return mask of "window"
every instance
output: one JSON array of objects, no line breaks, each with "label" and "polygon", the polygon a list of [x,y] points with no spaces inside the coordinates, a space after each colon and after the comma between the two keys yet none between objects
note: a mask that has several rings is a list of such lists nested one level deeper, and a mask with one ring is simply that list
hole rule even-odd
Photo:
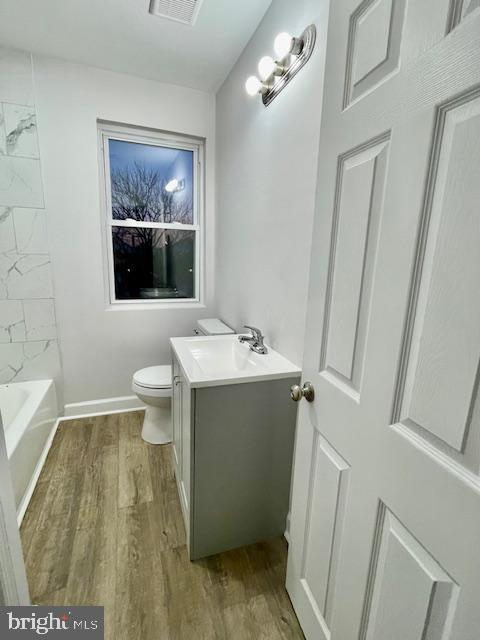
[{"label": "window", "polygon": [[201,250],[203,177],[201,167],[203,144],[199,141],[172,135],[104,125],[99,128],[103,153],[106,221],[105,230],[108,259],[108,276],[111,303],[190,302],[200,302],[201,265],[202,261]]}]

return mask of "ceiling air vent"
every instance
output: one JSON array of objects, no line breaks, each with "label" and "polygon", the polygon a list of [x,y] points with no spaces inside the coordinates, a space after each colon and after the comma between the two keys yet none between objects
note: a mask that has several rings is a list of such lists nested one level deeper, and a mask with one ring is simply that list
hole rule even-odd
[{"label": "ceiling air vent", "polygon": [[151,0],[149,10],[151,14],[186,24],[193,25],[195,22],[203,0]]}]

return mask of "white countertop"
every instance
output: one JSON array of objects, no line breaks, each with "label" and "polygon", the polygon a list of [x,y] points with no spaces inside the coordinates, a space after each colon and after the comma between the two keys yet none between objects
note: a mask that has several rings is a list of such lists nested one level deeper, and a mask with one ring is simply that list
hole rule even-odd
[{"label": "white countertop", "polygon": [[239,342],[238,335],[183,337],[170,339],[171,345],[179,361],[188,384],[193,388],[272,380],[301,375],[301,369],[267,345],[268,349],[268,354],[258,354],[252,351],[248,344]]}]

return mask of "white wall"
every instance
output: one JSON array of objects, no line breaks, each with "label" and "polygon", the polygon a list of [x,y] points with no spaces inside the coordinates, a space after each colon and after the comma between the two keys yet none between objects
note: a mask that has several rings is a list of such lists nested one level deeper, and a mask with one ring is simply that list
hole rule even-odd
[{"label": "white wall", "polygon": [[0,383],[49,378],[56,379],[58,394],[61,398],[61,374],[54,309],[54,296],[41,171],[41,162],[37,135],[36,116],[32,76],[32,61],[29,53],[0,48]]},{"label": "white wall", "polygon": [[[217,296],[219,312],[225,321],[238,329],[246,322],[260,327],[265,333],[271,345],[300,365],[302,356],[316,176],[328,10],[328,0],[274,0],[258,29],[217,95],[217,257],[218,263]],[[298,34],[312,21],[317,27],[317,42],[313,55],[307,64],[267,109],[258,97],[251,98],[245,93],[244,84],[247,77],[255,73],[259,57],[273,54],[273,39],[280,30]]]},{"label": "white wall", "polygon": [[[65,403],[71,403],[132,394],[130,387],[132,373],[139,367],[170,362],[169,336],[190,335],[197,317],[207,317],[213,313],[214,223],[214,156],[215,108],[214,97],[205,93],[51,59],[34,56],[34,75],[39,124],[39,134],[55,288],[57,317],[64,370]],[[206,137],[207,288],[206,308],[107,310],[103,271],[98,149],[97,143],[97,119]]]}]

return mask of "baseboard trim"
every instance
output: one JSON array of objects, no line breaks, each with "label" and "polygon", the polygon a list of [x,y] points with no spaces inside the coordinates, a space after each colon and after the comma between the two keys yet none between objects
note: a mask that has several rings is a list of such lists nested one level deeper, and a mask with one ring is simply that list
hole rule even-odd
[{"label": "baseboard trim", "polygon": [[145,406],[136,395],[128,396],[108,398],[83,402],[66,404],[62,420],[102,415],[129,411],[133,411],[145,409]]},{"label": "baseboard trim", "polygon": [[17,510],[17,522],[19,527],[20,527],[38,481],[41,472],[45,463],[61,419],[57,418],[46,441],[44,448],[41,454],[28,485]]}]

